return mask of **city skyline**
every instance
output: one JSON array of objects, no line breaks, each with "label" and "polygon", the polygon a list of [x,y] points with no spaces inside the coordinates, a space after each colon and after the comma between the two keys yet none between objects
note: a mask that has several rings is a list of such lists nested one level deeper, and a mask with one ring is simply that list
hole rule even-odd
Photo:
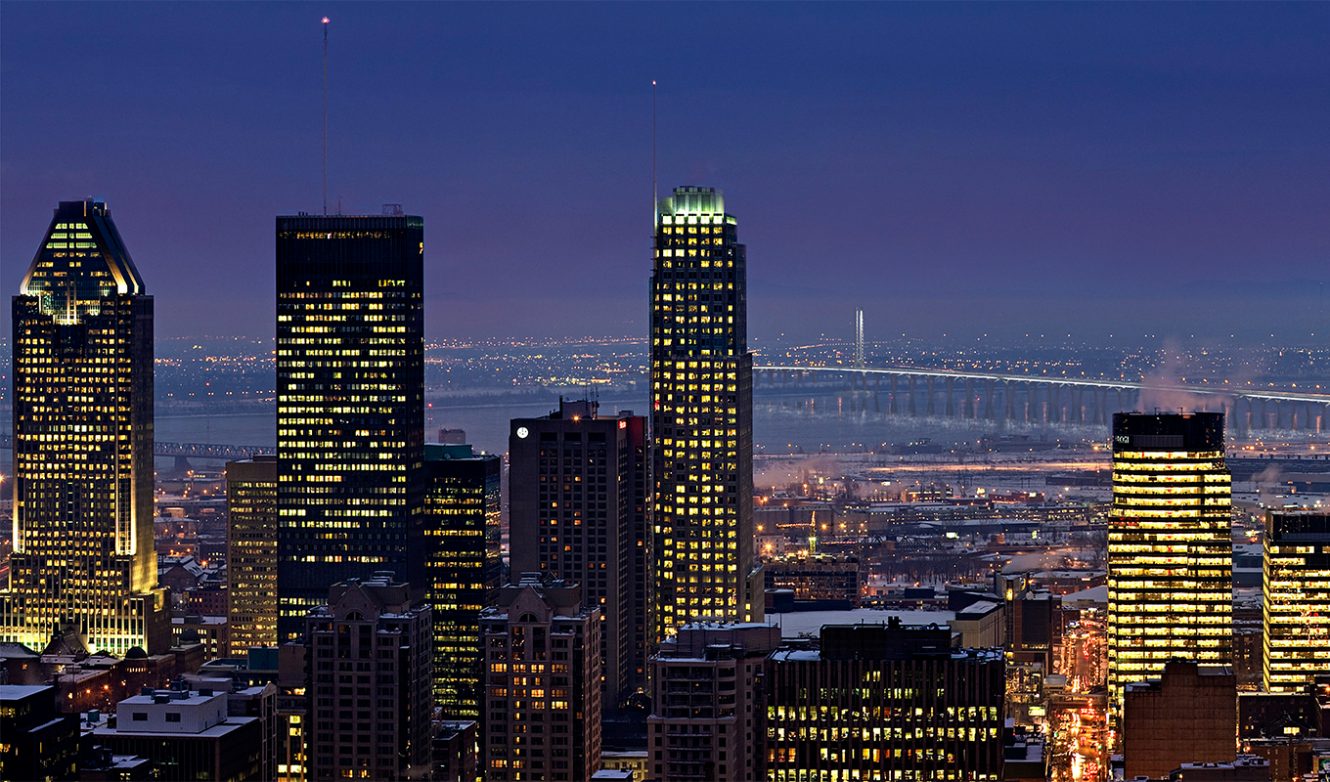
[{"label": "city skyline", "polygon": [[[1330,273],[1323,203],[1330,203],[1330,7],[1163,4],[409,4],[267,5],[22,5],[2,4],[4,285],[15,233],[41,241],[12,297],[11,346],[0,336],[0,453],[0,648],[0,778],[26,779],[416,780],[546,782],[899,779],[1030,782],[1166,779],[1301,782],[1330,767]],[[115,182],[131,204],[124,222],[115,193],[68,201],[83,180]]]},{"label": "city skyline", "polygon": [[[650,80],[659,79],[659,182],[718,186],[747,206],[746,241],[761,251],[764,266],[751,294],[754,337],[847,330],[853,307],[865,306],[869,339],[895,333],[1179,333],[1302,336],[1328,327],[1313,305],[1330,292],[1329,241],[1319,227],[1330,171],[1316,150],[1330,107],[1317,75],[1328,68],[1324,7],[1053,6],[1036,13],[1023,7],[864,6],[825,16],[803,6],[712,8],[707,26],[692,31],[695,13],[613,5],[598,10],[419,5],[384,14],[341,3],[332,14],[330,208],[376,214],[383,202],[400,202],[435,225],[427,269],[427,334],[460,336],[646,332],[639,279],[650,228]],[[321,99],[318,13],[311,6],[171,7],[149,19],[138,8],[65,5],[7,7],[1,60],[6,104],[0,204],[14,226],[34,221],[47,203],[91,193],[106,197],[138,239],[138,256],[168,304],[159,314],[164,335],[202,326],[209,333],[268,337],[265,222],[273,214],[318,210]],[[1231,311],[1257,306],[1262,318],[1201,318],[1175,329],[1193,304],[1169,314],[1145,280],[1186,285]],[[64,131],[87,109],[104,116],[106,156],[78,155],[88,141]],[[1,283],[12,289],[30,248],[12,229],[0,237]],[[95,64],[104,74],[101,89],[72,103],[50,86]],[[701,54],[722,35],[742,46],[721,68]],[[894,308],[844,299],[874,286],[893,294]],[[591,274],[533,275],[548,262]],[[693,115],[710,118],[702,143],[688,128]],[[493,298],[478,305],[468,291],[489,281]],[[585,210],[553,208],[571,188]],[[43,161],[77,157],[79,166],[58,168]],[[481,30],[474,42],[452,30]],[[785,56],[793,34],[803,45]]]}]

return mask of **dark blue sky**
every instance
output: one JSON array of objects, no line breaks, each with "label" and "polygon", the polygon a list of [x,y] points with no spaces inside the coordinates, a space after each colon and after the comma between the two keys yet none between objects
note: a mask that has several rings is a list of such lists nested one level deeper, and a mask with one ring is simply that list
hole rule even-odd
[{"label": "dark blue sky", "polygon": [[869,336],[1046,332],[1307,337],[1330,323],[1330,4],[538,4],[3,3],[0,12],[0,287],[12,294],[58,199],[105,196],[158,305],[158,335],[272,334],[273,215],[320,208],[320,15],[332,16],[331,200],[353,213],[397,201],[426,220],[429,337],[645,333],[650,226],[649,81],[659,79],[660,183],[720,186],[749,246],[751,333],[849,333],[853,306],[865,307]]}]

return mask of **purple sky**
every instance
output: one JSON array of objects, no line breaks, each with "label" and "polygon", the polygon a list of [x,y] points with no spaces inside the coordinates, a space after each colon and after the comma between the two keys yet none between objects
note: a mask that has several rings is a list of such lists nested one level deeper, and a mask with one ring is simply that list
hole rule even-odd
[{"label": "purple sky", "polygon": [[511,4],[5,3],[0,15],[0,289],[13,293],[58,200],[104,196],[158,304],[158,336],[272,334],[273,215],[320,208],[320,15],[332,16],[331,200],[350,212],[375,212],[390,201],[426,218],[429,337],[645,333],[650,220],[649,81],[659,79],[660,183],[720,186],[748,247],[752,335],[850,333],[853,306],[864,306],[869,336],[1044,332],[1307,337],[1330,326],[1330,4]]}]

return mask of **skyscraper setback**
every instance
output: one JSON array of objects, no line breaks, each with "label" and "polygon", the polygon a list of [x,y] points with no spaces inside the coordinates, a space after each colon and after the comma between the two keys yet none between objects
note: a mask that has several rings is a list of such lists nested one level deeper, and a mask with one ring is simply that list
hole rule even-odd
[{"label": "skyscraper setback", "polygon": [[746,251],[737,240],[737,220],[725,212],[722,194],[712,188],[682,187],[658,205],[651,293],[650,369],[654,499],[652,518],[656,638],[673,635],[680,624],[700,618],[757,619],[763,611],[760,571],[754,568],[752,508],[752,358],[747,349],[746,316]]},{"label": "skyscraper setback", "polygon": [[276,350],[279,547],[279,638],[285,641],[300,631],[307,611],[323,602],[329,584],[390,569],[417,588],[424,584],[420,546],[411,545],[421,524],[423,440],[423,220],[419,217],[396,214],[379,216],[278,216],[276,226],[277,286]]},{"label": "skyscraper setback", "polygon": [[74,626],[90,649],[123,656],[132,646],[161,651],[170,643],[164,592],[157,588],[157,565],[153,547],[153,303],[103,201],[62,201],[13,302],[14,535],[9,591],[0,594],[0,639],[42,649],[58,629]]},{"label": "skyscraper setback", "polygon": [[1113,500],[1108,533],[1108,633],[1110,706],[1120,715],[1125,685],[1160,675],[1168,659],[1177,657],[1207,665],[1229,665],[1232,657],[1232,564],[1230,476],[1224,461],[1224,416],[1218,412],[1185,414],[1118,413],[1113,418]]}]

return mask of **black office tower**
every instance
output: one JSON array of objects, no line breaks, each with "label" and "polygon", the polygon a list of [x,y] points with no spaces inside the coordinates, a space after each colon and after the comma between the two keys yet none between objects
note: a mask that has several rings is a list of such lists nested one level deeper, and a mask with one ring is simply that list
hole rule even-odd
[{"label": "black office tower", "polygon": [[479,720],[482,716],[483,651],[480,645],[480,612],[494,601],[502,584],[500,457],[475,453],[470,445],[430,444],[425,446],[425,525],[423,541],[427,591],[425,597],[433,609],[434,702],[445,720]]},{"label": "black office tower", "polygon": [[276,340],[279,549],[279,639],[285,641],[301,633],[307,611],[323,603],[331,584],[390,570],[417,588],[425,583],[419,538],[422,513],[423,414],[423,220],[415,216],[278,216],[276,220],[277,314]]}]

